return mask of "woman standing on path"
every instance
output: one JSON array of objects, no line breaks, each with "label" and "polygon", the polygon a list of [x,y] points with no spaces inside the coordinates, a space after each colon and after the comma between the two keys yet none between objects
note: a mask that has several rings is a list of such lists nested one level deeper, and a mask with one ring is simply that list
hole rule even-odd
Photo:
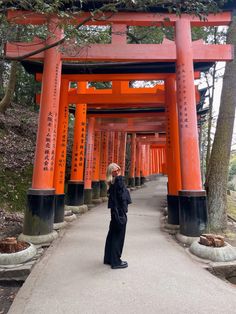
[{"label": "woman standing on path", "polygon": [[124,242],[126,229],[127,219],[128,205],[132,202],[128,191],[124,184],[122,176],[120,174],[120,166],[115,163],[110,163],[107,169],[107,182],[109,187],[108,192],[109,196],[108,201],[108,207],[111,211],[111,219],[108,234],[106,239],[104,259],[104,264],[112,265],[111,266],[112,269],[124,268],[128,267],[128,263],[126,261],[122,261],[121,258]]}]

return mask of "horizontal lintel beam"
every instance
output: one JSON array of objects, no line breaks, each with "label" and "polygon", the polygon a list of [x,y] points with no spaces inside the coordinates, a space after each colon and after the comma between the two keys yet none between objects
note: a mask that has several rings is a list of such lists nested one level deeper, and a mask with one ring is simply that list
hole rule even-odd
[{"label": "horizontal lintel beam", "polygon": [[[124,44],[123,45],[117,44],[98,44],[90,45],[82,48],[75,47],[73,50],[73,44],[70,45],[70,51],[63,50],[62,55],[62,60],[79,61],[114,61],[129,62],[133,61],[140,62],[176,62],[176,47],[174,43],[170,44]],[[207,62],[212,61],[228,61],[233,60],[234,56],[233,45],[208,45],[197,42],[193,43],[193,61],[203,61]],[[21,43],[7,43],[5,47],[5,55],[9,58],[19,58],[22,56],[37,50],[43,48],[44,44],[39,44],[35,45],[34,42],[30,43]],[[44,52],[29,57],[30,60],[38,60],[42,61],[44,58]]]},{"label": "horizontal lintel beam", "polygon": [[[143,12],[119,12],[111,14],[110,12],[101,14],[91,17],[91,20],[86,22],[87,25],[108,25],[112,23],[123,24],[134,26],[152,26],[154,25],[159,26],[168,25],[172,25],[181,18],[187,19],[191,22],[192,26],[212,26],[229,25],[232,20],[232,16],[231,12],[224,12],[216,14],[209,14],[206,19],[200,20],[197,16],[182,14],[181,17],[174,14],[147,13]],[[45,14],[36,13],[28,11],[14,10],[8,10],[7,17],[9,21],[19,24],[31,24],[36,25],[41,24],[45,24],[49,17]],[[74,25],[79,24],[88,19],[91,14],[87,12],[83,13],[72,16],[72,18],[62,19],[60,20],[67,23],[70,22]]]}]

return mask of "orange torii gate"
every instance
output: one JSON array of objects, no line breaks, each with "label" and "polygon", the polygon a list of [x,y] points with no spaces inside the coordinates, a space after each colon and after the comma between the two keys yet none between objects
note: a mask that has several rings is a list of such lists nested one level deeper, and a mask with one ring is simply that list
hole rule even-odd
[{"label": "orange torii gate", "polygon": [[[29,55],[33,50],[43,48],[45,44],[36,39],[30,43],[7,43],[6,48],[6,55],[10,57],[17,57],[29,54],[25,58],[44,61],[44,67],[42,79],[42,91],[39,122],[32,187],[28,192],[28,205],[26,211],[24,225],[24,235],[35,239],[45,235],[52,236],[52,225],[54,212],[55,190],[54,182],[58,119],[59,109],[59,97],[61,89],[61,103],[63,97],[69,97],[62,92],[64,83],[61,84],[62,72],[62,61],[67,60],[105,61],[146,62],[176,62],[176,76],[177,94],[176,92],[175,79],[170,79],[168,74],[162,74],[158,77],[166,81],[166,88],[174,93],[176,99],[167,100],[169,112],[175,112],[175,122],[169,114],[167,134],[169,149],[167,153],[167,159],[173,166],[173,153],[177,153],[176,138],[173,134],[174,128],[178,123],[181,180],[181,184],[178,188],[178,195],[174,194],[174,201],[179,200],[179,216],[180,232],[187,236],[197,236],[205,230],[207,222],[206,195],[202,187],[199,157],[193,63],[233,59],[233,51],[231,45],[204,45],[202,41],[191,42],[191,26],[228,25],[231,20],[231,12],[225,12],[208,16],[207,20],[200,20],[196,17],[189,16],[184,14],[180,17],[169,14],[156,14],[128,12],[119,12],[114,14],[105,13],[102,20],[91,20],[88,25],[111,25],[112,31],[112,39],[111,44],[96,44],[79,50],[72,42],[64,44],[62,53],[55,47],[35,55]],[[129,25],[149,26],[154,25],[171,25],[175,27],[175,42],[165,40],[161,45],[126,44],[126,32]],[[18,11],[8,11],[8,19],[20,24],[44,24],[48,23],[48,27],[54,35],[48,37],[46,44],[52,44],[62,38],[64,32],[58,26],[60,19],[55,16],[49,16],[27,12],[27,19],[24,18],[24,12]],[[73,18],[73,23],[79,23],[91,13],[87,13]],[[77,78],[76,81],[83,81],[92,80],[92,76],[88,75],[88,80],[85,75]],[[71,79],[69,75],[62,75],[67,82]],[[169,213],[173,210],[171,201],[168,205]],[[122,75],[117,75],[115,80],[121,80]],[[138,78],[145,79],[145,73]],[[99,80],[102,81],[103,76],[99,74]],[[125,98],[120,98],[118,102],[123,102]],[[177,119],[176,101],[177,100],[178,117]],[[172,191],[176,191],[177,182]],[[99,101],[106,101],[105,97]]]}]

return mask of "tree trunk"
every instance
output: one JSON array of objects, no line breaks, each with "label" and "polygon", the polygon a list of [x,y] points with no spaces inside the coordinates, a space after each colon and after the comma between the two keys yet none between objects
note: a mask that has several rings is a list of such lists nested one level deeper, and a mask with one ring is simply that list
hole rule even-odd
[{"label": "tree trunk", "polygon": [[[209,98],[209,114],[208,121],[207,140],[207,144],[206,163],[206,177],[208,172],[208,167],[210,158],[211,150],[211,134],[212,130],[213,108],[213,102],[215,94],[215,87],[216,69],[216,63],[213,67],[212,80],[212,90],[211,94]],[[209,87],[209,81],[208,83],[208,89]]]},{"label": "tree trunk", "polygon": [[3,113],[4,113],[10,104],[14,94],[16,82],[17,73],[18,63],[17,61],[13,61],[11,64],[10,74],[9,79],[8,85],[4,96],[0,103],[0,112]]},{"label": "tree trunk", "polygon": [[[208,174],[206,185],[208,192],[209,222],[210,229],[214,231],[223,231],[227,226],[227,191],[228,171],[234,122],[236,102],[236,58],[235,60],[227,64],[223,81],[223,86],[219,114],[217,122],[216,131],[209,163]],[[234,16],[233,21],[229,29],[227,41],[236,47],[236,17]]]}]

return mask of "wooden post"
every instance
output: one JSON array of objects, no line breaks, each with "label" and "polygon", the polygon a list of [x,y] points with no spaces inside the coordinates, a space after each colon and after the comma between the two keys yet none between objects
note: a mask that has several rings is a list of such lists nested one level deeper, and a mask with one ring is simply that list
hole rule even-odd
[{"label": "wooden post", "polygon": [[107,198],[107,194],[106,175],[106,171],[108,164],[108,132],[104,131],[102,131],[101,134],[101,143],[100,162],[100,197],[104,200],[108,199]]},{"label": "wooden post", "polygon": [[178,194],[182,187],[181,184],[180,158],[179,143],[178,113],[176,97],[176,82],[174,76],[170,76],[166,81],[165,85],[166,87],[166,105],[167,121],[166,140],[167,164],[168,186],[168,193],[167,197],[168,209],[168,223],[170,224],[179,225],[179,198]]},{"label": "wooden post", "polygon": [[[28,190],[27,203],[27,208],[25,213],[23,231],[23,235],[37,236],[51,234],[53,230],[55,192],[53,180],[54,174],[56,147],[59,104],[61,77],[61,65],[62,67],[61,56],[58,47],[54,47],[45,51],[44,66],[42,81],[42,87],[38,129],[33,173],[32,184],[32,188]],[[49,45],[56,41],[61,39],[63,34],[62,30],[57,26],[58,20],[53,18],[49,20],[48,28],[51,33],[48,37],[46,43]]]},{"label": "wooden post", "polygon": [[189,236],[198,236],[205,231],[207,222],[206,193],[202,189],[199,152],[197,124],[194,78],[192,42],[191,35],[191,27],[189,19],[182,17],[176,23],[176,41],[177,63],[176,73],[177,83],[177,97],[179,116],[180,155],[181,169],[182,189],[179,193],[180,197],[180,233]]},{"label": "wooden post", "polygon": [[64,219],[65,195],[64,187],[65,185],[66,156],[67,150],[68,119],[69,112],[68,107],[68,87],[69,83],[68,80],[62,80],[61,87],[59,109],[58,125],[57,138],[56,152],[55,163],[54,181],[55,193],[55,204],[54,223],[63,223]]},{"label": "wooden post", "polygon": [[84,190],[84,198],[85,204],[86,204],[91,207],[92,201],[92,183],[93,165],[93,161],[94,141],[94,134],[95,118],[91,116],[88,120],[87,140],[86,147],[85,171]]},{"label": "wooden post", "polygon": [[100,164],[101,144],[101,131],[95,131],[94,143],[93,162],[93,167],[92,186],[92,202],[97,204],[101,202],[100,195]]},{"label": "wooden post", "polygon": [[[72,154],[71,169],[70,181],[68,182],[67,201],[67,205],[76,207],[84,205],[84,156],[86,140],[86,118],[87,104],[76,104],[75,118],[74,127],[74,134]],[[87,83],[85,82],[78,82],[78,92],[85,91]]]}]

